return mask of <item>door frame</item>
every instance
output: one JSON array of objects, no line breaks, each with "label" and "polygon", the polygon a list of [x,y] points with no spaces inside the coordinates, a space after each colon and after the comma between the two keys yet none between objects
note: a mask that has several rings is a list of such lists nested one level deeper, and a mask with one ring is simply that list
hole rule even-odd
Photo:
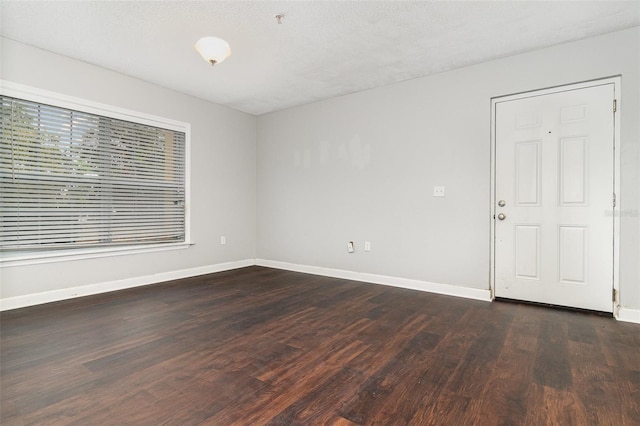
[{"label": "door frame", "polygon": [[496,108],[498,103],[528,98],[604,85],[613,84],[614,92],[614,98],[617,104],[614,114],[614,160],[614,175],[613,190],[616,195],[616,203],[611,212],[613,220],[613,265],[612,278],[615,297],[612,301],[614,318],[618,318],[619,312],[619,259],[620,237],[620,217],[619,208],[621,199],[620,184],[620,121],[621,99],[621,76],[615,76],[533,90],[506,95],[491,97],[490,163],[490,292],[492,302],[495,298],[496,252],[495,254],[496,222],[495,216],[496,212]]}]

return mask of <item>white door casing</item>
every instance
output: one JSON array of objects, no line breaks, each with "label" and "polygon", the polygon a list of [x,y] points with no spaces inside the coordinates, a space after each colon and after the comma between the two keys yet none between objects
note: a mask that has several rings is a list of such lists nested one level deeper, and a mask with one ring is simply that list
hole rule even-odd
[{"label": "white door casing", "polygon": [[495,99],[493,103],[494,122],[493,211],[493,283],[495,296],[500,297],[609,312],[613,312],[612,292],[614,285],[614,194],[615,190],[614,115],[615,84],[610,81],[579,85]]}]

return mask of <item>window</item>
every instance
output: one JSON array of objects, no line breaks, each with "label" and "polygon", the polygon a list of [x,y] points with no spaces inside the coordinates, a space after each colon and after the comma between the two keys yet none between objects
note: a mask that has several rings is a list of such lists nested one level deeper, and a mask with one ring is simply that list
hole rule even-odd
[{"label": "window", "polygon": [[[186,179],[186,153],[188,126],[164,126],[157,120],[148,120],[130,113],[124,114],[99,108],[100,114],[78,109],[10,96],[4,93],[0,95],[1,107],[0,172],[0,249],[3,255],[39,255],[64,252],[90,251],[119,248],[167,246],[187,243],[187,223],[185,211],[187,202]],[[127,119],[117,117],[125,114]]]}]

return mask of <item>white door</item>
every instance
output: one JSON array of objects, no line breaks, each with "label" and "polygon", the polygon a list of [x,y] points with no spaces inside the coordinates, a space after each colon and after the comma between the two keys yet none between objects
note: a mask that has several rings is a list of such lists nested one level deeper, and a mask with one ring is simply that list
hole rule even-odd
[{"label": "white door", "polygon": [[565,88],[557,92],[495,102],[495,255],[494,276],[496,297],[500,297],[602,311],[612,312],[614,221],[614,87],[613,83],[575,89]]}]

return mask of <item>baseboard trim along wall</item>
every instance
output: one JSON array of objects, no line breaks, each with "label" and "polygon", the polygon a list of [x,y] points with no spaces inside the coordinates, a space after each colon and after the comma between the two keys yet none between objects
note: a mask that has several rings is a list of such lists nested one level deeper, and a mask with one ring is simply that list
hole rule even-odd
[{"label": "baseboard trim along wall", "polygon": [[[59,301],[131,288],[213,273],[226,271],[255,265],[310,274],[390,286],[490,302],[491,298],[489,290],[478,289],[389,276],[297,264],[261,259],[247,259],[236,261],[145,276],[70,288],[0,299],[0,311],[4,311]],[[640,324],[640,309],[620,308],[616,319],[620,321]]]},{"label": "baseboard trim along wall", "polygon": [[261,259],[256,259],[256,265],[261,266],[331,277],[391,286],[434,293],[471,299],[490,302],[491,300],[490,290],[477,289],[452,285],[435,283],[424,281],[380,275],[335,269],[288,263],[284,262]]},{"label": "baseboard trim along wall", "polygon": [[621,307],[618,312],[616,319],[620,321],[640,324],[640,310],[636,309],[624,308]]},{"label": "baseboard trim along wall", "polygon": [[4,311],[80,297],[154,284],[179,279],[236,269],[255,265],[254,259],[243,260],[223,263],[201,267],[192,268],[114,281],[37,293],[21,296],[0,299],[0,311]]}]

